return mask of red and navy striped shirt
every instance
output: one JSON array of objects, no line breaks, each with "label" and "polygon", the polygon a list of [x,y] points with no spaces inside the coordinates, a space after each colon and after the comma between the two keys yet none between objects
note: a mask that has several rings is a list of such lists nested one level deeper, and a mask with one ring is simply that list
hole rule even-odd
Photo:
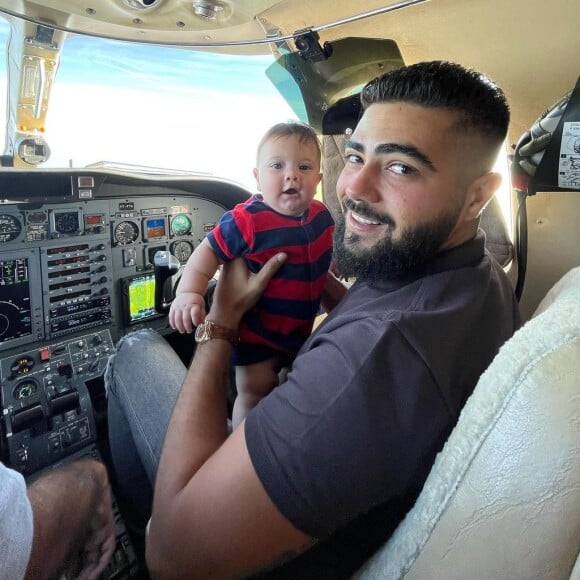
[{"label": "red and navy striped shirt", "polygon": [[247,201],[224,214],[219,223],[207,237],[210,244],[220,260],[225,263],[239,257],[244,257],[250,270],[255,273],[273,256],[280,252],[286,253],[289,257],[272,279],[256,306],[245,315],[239,328],[241,341],[250,344],[261,344],[277,350],[293,354],[297,352],[312,330],[314,319],[317,314],[332,254],[332,235],[334,224],[330,213],[321,202],[314,200],[304,214],[299,217],[282,215],[265,204],[261,195],[255,195]]}]

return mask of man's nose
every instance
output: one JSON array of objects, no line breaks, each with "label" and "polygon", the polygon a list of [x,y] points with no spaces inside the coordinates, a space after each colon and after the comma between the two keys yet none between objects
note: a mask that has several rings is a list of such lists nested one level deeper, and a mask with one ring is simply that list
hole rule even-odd
[{"label": "man's nose", "polygon": [[378,176],[368,167],[361,167],[358,171],[348,174],[344,183],[346,193],[352,200],[364,200],[370,203],[376,203],[381,201],[381,195],[377,182]]},{"label": "man's nose", "polygon": [[298,172],[292,168],[291,168],[286,172],[285,179],[288,181],[293,182],[298,180]]}]

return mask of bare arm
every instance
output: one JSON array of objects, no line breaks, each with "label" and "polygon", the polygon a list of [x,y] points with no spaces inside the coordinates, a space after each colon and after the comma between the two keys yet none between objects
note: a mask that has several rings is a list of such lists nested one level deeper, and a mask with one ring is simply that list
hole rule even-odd
[{"label": "bare arm", "polygon": [[[213,340],[197,347],[194,359],[186,377],[167,432],[158,471],[150,532],[147,544],[147,562],[153,578],[206,577],[240,577],[280,562],[288,552],[300,552],[310,545],[311,539],[292,525],[271,502],[254,470],[246,447],[243,423],[228,439],[226,427],[226,383],[232,344],[223,340]],[[278,266],[273,258],[257,275],[250,275],[243,261],[237,260],[225,266],[217,286],[210,318],[220,326],[236,328],[244,311],[254,304]]]},{"label": "bare arm", "polygon": [[32,506],[34,525],[33,545],[25,578],[36,579],[53,578],[66,567],[75,565],[76,577],[86,579],[97,578],[109,561],[115,546],[115,531],[110,492],[106,470],[101,463],[91,460],[80,460],[42,476],[28,487],[28,495]]},{"label": "bare arm", "polygon": [[176,295],[183,293],[195,293],[204,296],[209,281],[215,274],[219,265],[219,261],[216,255],[206,239],[204,239],[201,244],[197,246],[193,253],[188,260],[185,267],[180,281],[176,290]]},{"label": "bare arm", "polygon": [[206,315],[204,297],[209,281],[214,275],[219,265],[219,260],[206,239],[198,246],[186,264],[181,278],[176,290],[176,296],[171,305],[169,316],[170,326],[182,333],[191,333],[194,327],[204,321]]}]

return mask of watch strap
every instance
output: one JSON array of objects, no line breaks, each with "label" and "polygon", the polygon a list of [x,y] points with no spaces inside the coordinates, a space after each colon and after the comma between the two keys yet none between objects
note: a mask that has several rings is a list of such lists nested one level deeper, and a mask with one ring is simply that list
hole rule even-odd
[{"label": "watch strap", "polygon": [[196,328],[195,339],[198,344],[204,343],[214,339],[220,339],[225,340],[234,345],[239,344],[239,334],[237,329],[228,328],[221,326],[210,320],[206,320]]}]

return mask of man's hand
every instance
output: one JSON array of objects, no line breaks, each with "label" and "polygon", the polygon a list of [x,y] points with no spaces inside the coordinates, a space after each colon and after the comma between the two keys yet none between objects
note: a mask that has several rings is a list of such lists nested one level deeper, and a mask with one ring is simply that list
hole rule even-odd
[{"label": "man's hand", "polygon": [[194,326],[197,326],[205,320],[206,315],[204,298],[202,295],[192,292],[179,292],[172,302],[169,314],[169,322],[172,328],[183,334],[192,332]]},{"label": "man's hand", "polygon": [[270,259],[257,274],[251,273],[247,267],[244,260],[239,258],[223,266],[216,288],[211,309],[211,319],[215,322],[228,328],[237,328],[244,313],[255,305],[267,286],[272,277],[285,261],[287,257],[285,253],[279,253]]}]

